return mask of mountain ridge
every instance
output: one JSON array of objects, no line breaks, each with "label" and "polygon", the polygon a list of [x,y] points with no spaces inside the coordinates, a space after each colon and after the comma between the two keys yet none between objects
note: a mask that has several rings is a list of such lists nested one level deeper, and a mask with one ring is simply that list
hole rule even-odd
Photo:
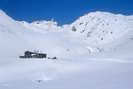
[{"label": "mountain ridge", "polygon": [[[9,31],[5,33],[7,34],[0,32],[0,34],[4,35],[0,38],[3,38],[11,34],[15,37],[12,39],[9,38],[11,37],[6,38],[5,42],[7,46],[9,45],[10,41],[11,41],[15,38],[15,39],[20,40],[20,39],[24,41],[21,42],[21,40],[19,43],[26,43],[24,48],[27,49],[28,49],[29,46],[31,46],[30,49],[38,48],[41,49],[43,48],[43,43],[44,44],[50,44],[54,42],[56,44],[61,44],[59,45],[61,49],[59,52],[64,51],[64,53],[67,53],[64,48],[64,44],[66,47],[67,42],[71,44],[73,44],[77,45],[77,48],[73,47],[75,46],[69,47],[74,50],[79,50],[79,49],[83,51],[83,53],[80,52],[80,51],[77,53],[81,54],[85,53],[86,55],[87,51],[86,51],[87,49],[89,54],[90,53],[100,52],[104,50],[108,50],[116,48],[118,45],[128,43],[133,36],[132,34],[133,32],[133,20],[132,15],[128,16],[120,15],[121,14],[116,15],[111,13],[106,12],[102,12],[96,11],[98,12],[92,12],[83,16],[82,16],[71,24],[67,24],[59,27],[57,22],[52,20],[50,21],[35,21],[31,23],[29,23],[25,21],[16,21],[12,19],[12,18],[5,14],[5,12],[1,11],[0,12],[0,18],[4,19],[0,21],[0,31]],[[50,47],[55,47],[53,43]],[[10,39],[9,43],[8,43],[7,39]],[[63,45],[59,42],[64,42]],[[29,45],[26,47],[27,43]],[[51,49],[53,50],[54,49],[55,51],[55,48]],[[37,44],[37,42],[39,43],[41,44]],[[43,49],[47,50],[49,49],[45,49],[45,48]],[[3,43],[2,43],[3,45],[5,44]],[[15,45],[15,44],[16,43],[12,44]],[[37,46],[41,45],[40,46],[40,47]],[[46,47],[49,48],[49,46]],[[19,45],[22,46],[24,45]],[[3,26],[4,24],[4,28]]]}]

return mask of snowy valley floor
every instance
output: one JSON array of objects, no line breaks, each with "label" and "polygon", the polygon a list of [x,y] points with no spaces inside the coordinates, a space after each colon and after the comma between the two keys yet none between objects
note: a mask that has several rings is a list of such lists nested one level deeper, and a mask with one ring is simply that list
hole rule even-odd
[{"label": "snowy valley floor", "polygon": [[90,59],[77,61],[73,60],[65,61],[61,60],[43,60],[33,59],[35,60],[27,59],[17,59],[9,63],[3,61],[1,64],[3,63],[4,64],[0,66],[0,89],[132,89],[133,87],[132,83],[133,81],[133,76],[132,78],[133,72],[133,61],[122,60],[116,59],[108,59],[88,58]]}]

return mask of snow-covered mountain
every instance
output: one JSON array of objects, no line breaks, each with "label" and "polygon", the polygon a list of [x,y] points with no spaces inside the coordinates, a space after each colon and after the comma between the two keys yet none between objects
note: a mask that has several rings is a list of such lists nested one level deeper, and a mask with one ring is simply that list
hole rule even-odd
[{"label": "snow-covered mountain", "polygon": [[73,29],[77,30],[74,32],[81,33],[83,35],[83,39],[86,40],[87,40],[88,44],[94,46],[102,45],[106,46],[103,44],[111,44],[113,42],[117,43],[119,39],[120,40],[121,40],[128,36],[129,33],[130,35],[130,32],[133,32],[133,16],[129,16],[119,15],[121,14],[116,15],[111,13],[105,12],[94,12],[90,13],[86,15],[81,17],[73,23],[72,24]]},{"label": "snow-covered mountain", "polygon": [[[58,23],[52,20],[50,21],[37,21],[30,23],[23,21],[16,21],[9,16],[4,12],[0,10],[0,89],[34,89],[38,88],[43,89],[133,89],[132,83],[133,81],[132,77],[133,71],[133,55],[132,57],[133,49],[133,16],[127,16],[118,14],[118,15],[106,12],[95,12],[89,13],[81,17],[75,21],[71,24],[67,24],[62,26],[58,26]],[[35,50],[39,50],[43,52],[48,54],[48,57],[52,57],[56,56],[58,60],[51,60],[46,58],[45,60],[35,59],[19,59],[19,56],[23,54],[27,50],[33,51]]]},{"label": "snow-covered mountain", "polygon": [[[93,12],[85,15],[81,17],[71,24],[60,26],[58,26],[58,23],[52,20],[50,21],[35,21],[31,23],[29,23],[25,21],[16,21],[14,20],[3,12],[4,11],[0,11],[0,33],[2,37],[1,38],[2,41],[7,42],[2,44],[4,45],[8,45],[6,46],[7,48],[10,42],[12,41],[16,41],[15,40],[11,39],[13,37],[16,39],[18,40],[17,44],[21,43],[22,44],[26,42],[28,44],[20,45],[17,46],[21,46],[28,45],[32,46],[36,44],[36,42],[40,39],[38,38],[42,37],[37,35],[45,35],[41,38],[43,40],[41,41],[47,42],[43,38],[47,38],[45,36],[47,34],[51,36],[51,37],[50,37],[46,39],[52,38],[49,40],[54,41],[53,38],[58,38],[59,42],[60,41],[63,39],[64,40],[68,40],[73,43],[76,42],[78,43],[76,45],[82,44],[83,45],[82,49],[88,50],[88,54],[93,53],[100,52],[104,50],[109,50],[117,48],[118,45],[123,44],[130,40],[133,36],[132,34],[133,32],[133,16],[126,16],[118,14],[118,15],[106,12]],[[31,40],[32,37],[37,40],[37,41],[34,40]],[[51,34],[57,34],[56,36],[52,35],[52,37]],[[36,37],[34,38],[33,36],[35,35]],[[69,38],[64,38],[66,36]],[[6,38],[7,40],[2,40]],[[78,48],[74,48],[77,50],[78,50]],[[11,41],[7,41],[10,39]],[[58,43],[57,41],[57,43],[55,42],[57,45]],[[72,46],[72,48],[70,47],[72,50],[73,48]],[[11,36],[13,36],[12,37],[8,37]],[[12,42],[14,44],[15,42]],[[46,43],[50,44],[49,43],[49,42]],[[28,47],[24,48],[27,49],[27,48]],[[65,49],[69,49],[69,47],[68,48]]]},{"label": "snow-covered mountain", "polygon": [[52,31],[56,30],[54,31],[62,29],[60,28],[62,27],[58,26],[57,22],[56,22],[52,20],[51,21],[47,21],[43,20],[45,21],[35,21],[31,23],[30,23],[23,21],[16,21],[19,23],[23,25],[28,29],[29,29],[39,32],[39,31],[43,33],[46,31]]}]

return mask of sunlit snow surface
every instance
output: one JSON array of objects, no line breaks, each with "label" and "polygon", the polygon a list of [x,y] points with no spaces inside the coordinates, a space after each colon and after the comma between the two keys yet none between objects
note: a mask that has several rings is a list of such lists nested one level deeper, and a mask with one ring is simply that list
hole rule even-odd
[{"label": "sunlit snow surface", "polygon": [[[133,89],[133,56],[132,57],[133,49],[133,16],[114,15],[114,14],[102,12],[94,12],[86,15],[80,18],[76,21],[70,25],[58,26],[56,22],[47,21],[35,22],[31,23],[15,21],[4,13],[3,11],[0,11],[0,89]],[[49,57],[53,57],[55,56],[59,59],[55,60],[45,59],[19,59],[19,56],[23,54],[25,50],[32,50],[30,51],[39,50],[48,54]],[[75,32],[71,30],[74,26],[77,31]],[[89,34],[90,37],[88,37],[88,32]]]}]

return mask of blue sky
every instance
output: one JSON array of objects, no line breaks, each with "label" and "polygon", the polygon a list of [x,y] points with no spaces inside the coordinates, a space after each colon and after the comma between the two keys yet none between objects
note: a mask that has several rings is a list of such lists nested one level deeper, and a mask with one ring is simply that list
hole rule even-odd
[{"label": "blue sky", "polygon": [[29,22],[37,20],[49,20],[52,18],[59,22],[59,24],[67,24],[71,23],[79,17],[87,13],[94,11],[104,11],[116,13],[121,13],[127,15],[133,14],[133,0],[0,0],[0,9],[4,10],[7,14],[16,20],[24,20]]}]

